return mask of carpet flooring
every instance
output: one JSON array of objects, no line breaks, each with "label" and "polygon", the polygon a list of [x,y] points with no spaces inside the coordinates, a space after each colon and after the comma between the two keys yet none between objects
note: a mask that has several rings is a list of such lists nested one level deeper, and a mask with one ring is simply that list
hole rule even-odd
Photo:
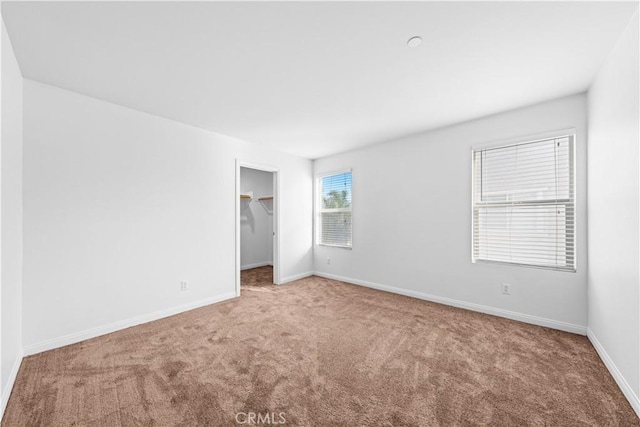
[{"label": "carpet flooring", "polygon": [[241,297],[25,358],[1,426],[223,426],[246,425],[350,426],[640,426],[640,422],[585,337],[311,276],[264,292],[244,288]]},{"label": "carpet flooring", "polygon": [[276,289],[273,283],[273,266],[264,266],[247,270],[241,271],[241,288],[260,288],[265,291]]}]

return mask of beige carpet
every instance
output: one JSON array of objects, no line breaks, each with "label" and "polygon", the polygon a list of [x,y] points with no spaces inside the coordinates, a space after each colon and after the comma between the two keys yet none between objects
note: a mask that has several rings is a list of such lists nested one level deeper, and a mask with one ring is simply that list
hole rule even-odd
[{"label": "beige carpet", "polygon": [[275,285],[273,283],[273,266],[265,266],[241,271],[241,288],[245,288],[249,290],[257,290],[254,288],[260,288],[263,290],[271,290],[275,289]]},{"label": "beige carpet", "polygon": [[233,426],[246,421],[250,413],[263,415],[261,426],[281,420],[292,426],[640,426],[636,416],[586,338],[574,335],[315,277],[276,287],[270,292],[244,291],[241,297],[24,359],[2,426]]}]

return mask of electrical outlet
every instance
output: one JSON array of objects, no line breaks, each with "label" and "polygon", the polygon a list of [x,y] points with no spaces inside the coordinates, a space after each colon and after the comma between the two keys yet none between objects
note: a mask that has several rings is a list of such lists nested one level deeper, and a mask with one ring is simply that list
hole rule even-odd
[{"label": "electrical outlet", "polygon": [[189,290],[189,282],[185,280],[181,280],[183,281],[180,281],[180,287],[181,291],[185,291]]},{"label": "electrical outlet", "polygon": [[506,295],[510,295],[511,291],[511,285],[506,283],[502,283],[502,293]]},{"label": "electrical outlet", "polygon": [[328,256],[326,259],[326,264],[329,264],[327,265],[331,264],[331,260]]}]

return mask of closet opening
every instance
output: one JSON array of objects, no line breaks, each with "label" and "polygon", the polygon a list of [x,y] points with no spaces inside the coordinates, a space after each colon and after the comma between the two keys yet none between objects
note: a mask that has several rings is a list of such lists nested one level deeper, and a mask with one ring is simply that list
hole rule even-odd
[{"label": "closet opening", "polygon": [[236,292],[239,297],[241,291],[253,291],[268,292],[273,290],[273,286],[279,283],[278,204],[278,170],[272,167],[255,165],[238,161],[236,167],[236,198],[237,202],[236,235]]}]

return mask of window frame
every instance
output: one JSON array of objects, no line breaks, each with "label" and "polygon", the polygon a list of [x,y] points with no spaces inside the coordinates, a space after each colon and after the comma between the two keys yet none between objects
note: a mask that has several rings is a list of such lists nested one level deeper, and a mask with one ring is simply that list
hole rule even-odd
[{"label": "window frame", "polygon": [[[509,139],[471,146],[471,225],[471,264],[521,267],[572,273],[576,273],[578,269],[578,204],[577,137],[575,127],[551,132]],[[564,138],[569,138],[572,157],[570,161],[570,168],[573,175],[573,199],[553,201],[557,204],[573,204],[573,248],[574,254],[572,267],[567,268],[549,265],[542,265],[483,259],[476,259],[474,251],[476,230],[474,218],[476,206],[476,176],[475,153],[484,150],[508,147],[530,143],[540,142],[551,139]],[[544,206],[546,201],[542,201],[537,205]],[[533,205],[534,201],[528,201],[524,202]],[[491,202],[484,205],[491,205]]]},{"label": "window frame", "polygon": [[[314,242],[316,246],[320,246],[350,250],[354,249],[353,248],[353,200],[349,208],[322,209],[322,191],[323,193],[322,179],[326,177],[348,173],[351,173],[351,195],[353,198],[353,170],[350,168],[347,169],[343,169],[320,173],[315,175],[315,194],[314,223],[315,227],[314,238]],[[351,246],[345,245],[322,243],[320,238],[321,230],[321,221],[320,219],[323,212],[351,212]]]}]

